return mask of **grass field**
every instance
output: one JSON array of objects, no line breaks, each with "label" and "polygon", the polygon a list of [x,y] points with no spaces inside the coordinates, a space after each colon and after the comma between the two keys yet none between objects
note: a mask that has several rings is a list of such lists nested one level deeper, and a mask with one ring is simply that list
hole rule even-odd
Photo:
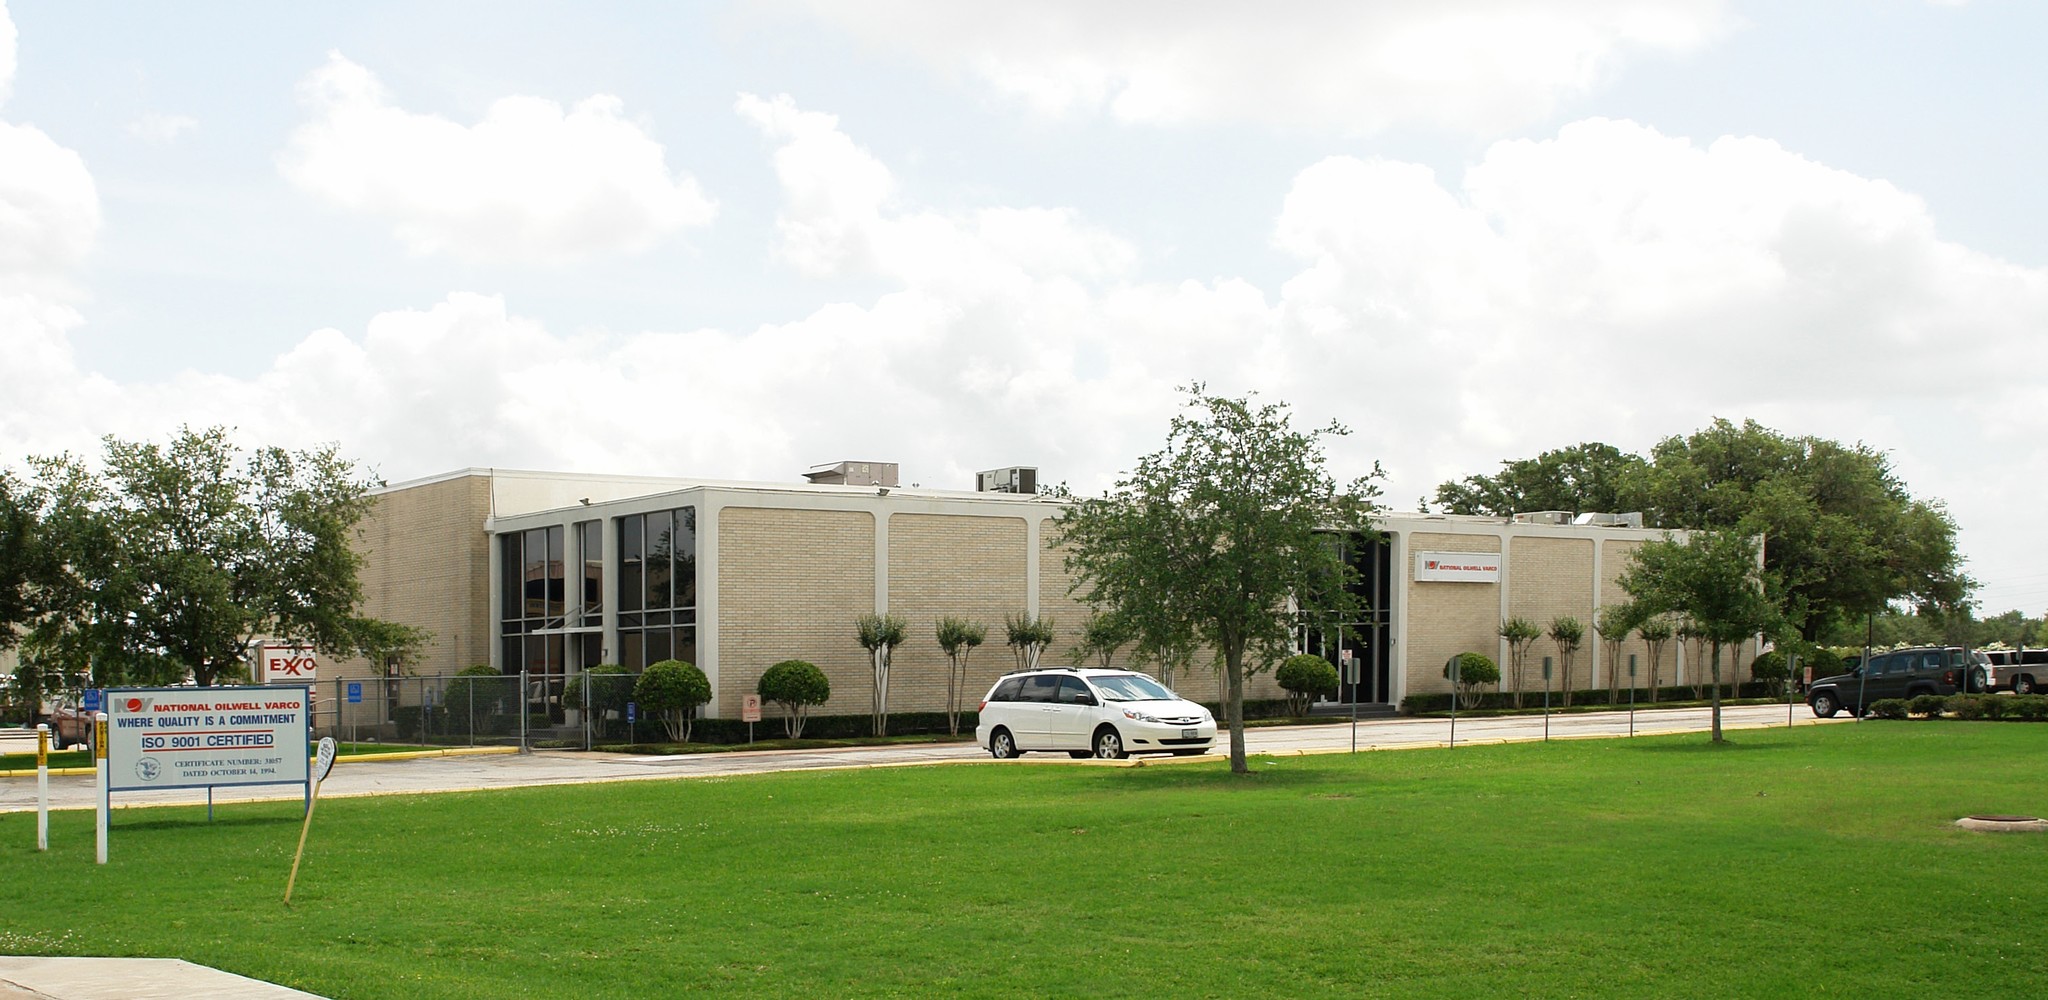
[{"label": "grass field", "polygon": [[702,992],[772,996],[1547,997],[2039,996],[2048,977],[2048,836],[1963,833],[1950,822],[1968,813],[2048,814],[2048,726],[1915,721],[1739,732],[1721,749],[1698,737],[1596,741],[1254,760],[1252,777],[1231,777],[1219,762],[1126,768],[986,764],[345,800],[321,804],[291,909],[279,903],[300,820],[292,805],[228,805],[210,826],[199,808],[117,811],[110,866],[94,867],[89,812],[54,815],[50,856],[33,852],[33,814],[0,816],[0,953],[176,956],[339,998],[652,997]]}]

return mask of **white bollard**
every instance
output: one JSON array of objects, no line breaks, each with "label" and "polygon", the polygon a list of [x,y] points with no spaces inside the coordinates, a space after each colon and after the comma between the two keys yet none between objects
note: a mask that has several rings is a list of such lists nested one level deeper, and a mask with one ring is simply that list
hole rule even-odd
[{"label": "white bollard", "polygon": [[108,861],[109,809],[109,782],[107,748],[108,715],[101,711],[94,716],[93,748],[98,798],[97,805],[97,863],[103,865]]},{"label": "white bollard", "polygon": [[45,724],[37,724],[37,762],[38,794],[37,827],[37,851],[48,851],[48,770],[49,726]]}]

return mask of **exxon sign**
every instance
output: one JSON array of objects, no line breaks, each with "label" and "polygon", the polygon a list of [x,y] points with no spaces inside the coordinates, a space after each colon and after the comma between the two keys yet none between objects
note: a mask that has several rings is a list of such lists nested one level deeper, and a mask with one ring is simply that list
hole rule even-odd
[{"label": "exxon sign", "polygon": [[300,645],[266,645],[259,647],[254,681],[258,684],[314,684],[317,679],[317,664],[313,647]]}]

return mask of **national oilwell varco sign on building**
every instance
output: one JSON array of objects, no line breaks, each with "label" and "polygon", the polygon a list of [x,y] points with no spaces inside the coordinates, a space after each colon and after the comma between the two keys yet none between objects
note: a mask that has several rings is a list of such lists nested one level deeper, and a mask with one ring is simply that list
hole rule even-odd
[{"label": "national oilwell varco sign on building", "polygon": [[1416,569],[1414,579],[1418,581],[1448,582],[1497,583],[1499,579],[1502,559],[1496,554],[1449,552],[1416,552]]}]

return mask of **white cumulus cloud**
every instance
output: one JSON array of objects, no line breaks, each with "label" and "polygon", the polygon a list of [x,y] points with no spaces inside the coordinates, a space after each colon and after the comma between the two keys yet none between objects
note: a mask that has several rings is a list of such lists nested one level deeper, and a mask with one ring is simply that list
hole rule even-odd
[{"label": "white cumulus cloud", "polygon": [[175,141],[180,135],[198,126],[197,120],[189,116],[152,113],[142,116],[128,123],[126,129],[130,135],[147,141],[165,143]]},{"label": "white cumulus cloud", "polygon": [[0,104],[4,104],[11,94],[12,81],[17,67],[17,31],[7,10],[4,0],[0,0]]},{"label": "white cumulus cloud", "polygon": [[1031,4],[961,3],[954,0],[880,0],[854,5],[806,0],[807,10],[872,43],[904,50],[950,71],[969,74],[1047,114],[1106,113],[1124,122],[1159,124],[1235,121],[1371,132],[1403,124],[1488,132],[1541,120],[1562,100],[1586,92],[1614,75],[1629,58],[1694,50],[1725,34],[1735,23],[1725,0],[1401,0],[1369,3],[1335,0],[1287,4],[1284,14],[1267,5],[1218,0],[1196,2],[1056,0]]},{"label": "white cumulus cloud", "polygon": [[628,118],[618,97],[595,95],[566,108],[543,98],[515,96],[497,100],[474,126],[397,108],[371,72],[337,53],[303,81],[299,91],[312,117],[295,131],[278,159],[282,173],[302,190],[348,210],[388,219],[401,242],[415,254],[447,253],[474,260],[559,263],[598,254],[638,252],[685,227],[705,225],[716,209],[692,177],[669,168],[664,147]]}]

